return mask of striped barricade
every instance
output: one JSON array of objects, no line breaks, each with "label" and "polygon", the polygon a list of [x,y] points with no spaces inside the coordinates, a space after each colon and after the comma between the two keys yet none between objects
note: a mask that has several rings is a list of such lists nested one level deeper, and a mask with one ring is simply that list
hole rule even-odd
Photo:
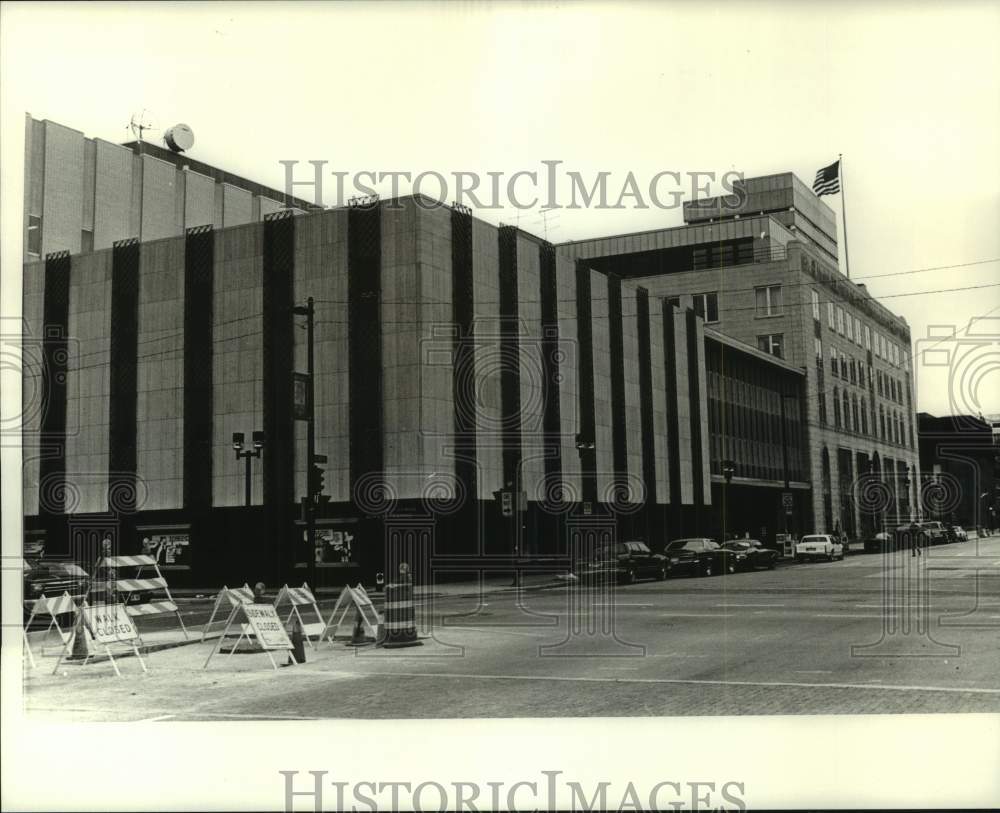
[{"label": "striped barricade", "polygon": [[421,645],[417,637],[412,581],[396,584],[387,584],[385,588],[385,612],[384,635],[380,642],[381,646],[388,648]]},{"label": "striped barricade", "polygon": [[[312,642],[311,637],[321,638],[326,626],[316,601],[315,597],[307,583],[303,583],[302,587],[290,587],[286,584],[280,590],[274,602],[274,606],[276,610],[287,604],[291,607],[283,622],[287,628],[293,617],[297,618],[301,626],[303,635],[311,648],[316,648]],[[317,621],[306,622],[299,609],[301,607],[310,608],[315,615]]]},{"label": "striped barricade", "polygon": [[60,637],[60,645],[64,646],[72,633],[62,629],[58,621],[58,615],[71,614],[76,615],[78,607],[68,592],[64,592],[61,596],[50,598],[43,595],[33,602],[28,618],[23,628],[24,636],[24,645],[32,668],[36,665],[27,634],[31,624],[36,617],[43,616],[50,616],[49,624],[41,638],[43,643],[39,650],[39,654],[44,654],[44,645],[54,625]]},{"label": "striped barricade", "polygon": [[371,638],[378,640],[383,622],[382,618],[378,613],[363,586],[359,583],[354,589],[349,586],[344,587],[328,619],[319,640],[328,640],[332,643],[337,636],[340,627],[353,607],[362,620],[364,629]]},{"label": "striped barricade", "polygon": [[211,614],[202,631],[201,641],[204,642],[212,624],[222,607],[227,604],[230,609],[255,602],[252,589],[245,583],[243,587],[231,588],[224,586],[217,595]]},{"label": "striped barricade", "polygon": [[[105,598],[124,604],[129,617],[156,615],[172,613],[176,618],[185,638],[189,637],[178,608],[170,593],[167,581],[160,571],[156,557],[143,554],[139,555],[103,557],[98,563],[96,571],[113,574],[114,596]],[[135,593],[162,592],[166,594],[164,598],[149,599],[139,604],[129,604],[130,597]],[[121,578],[121,570],[127,568],[135,569],[135,574],[130,577]],[[147,570],[152,570],[153,576],[143,576]]]}]

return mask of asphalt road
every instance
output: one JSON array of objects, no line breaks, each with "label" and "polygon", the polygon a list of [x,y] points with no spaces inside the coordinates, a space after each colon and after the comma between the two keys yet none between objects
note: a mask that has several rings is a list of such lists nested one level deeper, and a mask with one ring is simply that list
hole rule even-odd
[{"label": "asphalt road", "polygon": [[426,636],[422,646],[399,649],[351,649],[339,643],[307,651],[307,664],[273,671],[261,654],[214,659],[206,670],[207,643],[149,655],[150,674],[140,675],[135,663],[122,662],[125,679],[116,681],[107,666],[70,667],[65,675],[50,676],[40,668],[27,677],[26,708],[38,716],[89,720],[611,716],[658,715],[1000,712],[1000,538],[932,548],[923,558],[856,554],[841,562],[806,564],[712,578],[679,578],[605,590],[582,587],[496,593],[477,598],[439,596],[420,601],[418,617]]}]

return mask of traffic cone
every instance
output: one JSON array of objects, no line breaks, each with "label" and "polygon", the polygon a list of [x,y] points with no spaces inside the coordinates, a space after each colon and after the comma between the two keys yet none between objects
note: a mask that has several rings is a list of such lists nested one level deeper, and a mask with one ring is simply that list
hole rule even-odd
[{"label": "traffic cone", "polygon": [[302,664],[306,662],[303,631],[301,624],[297,616],[293,619],[293,625],[291,635],[291,640],[293,647],[290,657],[291,659],[290,663]]},{"label": "traffic cone", "polygon": [[78,612],[76,624],[73,631],[73,641],[71,651],[65,660],[83,661],[89,658],[89,646],[87,640],[85,627],[83,621],[83,614]]},{"label": "traffic cone", "polygon": [[372,642],[364,633],[363,621],[359,608],[356,612],[356,616],[351,640],[346,645],[355,647],[368,645]]}]

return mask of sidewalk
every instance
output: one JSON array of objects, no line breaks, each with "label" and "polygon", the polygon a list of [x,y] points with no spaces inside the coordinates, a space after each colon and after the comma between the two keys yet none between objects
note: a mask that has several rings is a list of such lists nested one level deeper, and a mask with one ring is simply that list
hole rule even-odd
[{"label": "sidewalk", "polygon": [[[512,578],[509,574],[502,576],[488,576],[478,581],[474,580],[414,585],[414,599],[437,597],[476,597],[482,595],[501,593],[514,593],[519,589],[512,586]],[[560,588],[574,579],[564,574],[526,574],[521,577],[521,590],[539,590]],[[215,587],[185,588],[170,587],[173,597],[188,599],[200,598],[208,600],[216,597],[222,585]],[[318,600],[334,600],[339,594],[344,586],[318,587],[314,592]],[[267,602],[273,601],[281,585],[268,585],[265,595]],[[366,590],[375,602],[383,600],[383,594],[366,585]]]}]

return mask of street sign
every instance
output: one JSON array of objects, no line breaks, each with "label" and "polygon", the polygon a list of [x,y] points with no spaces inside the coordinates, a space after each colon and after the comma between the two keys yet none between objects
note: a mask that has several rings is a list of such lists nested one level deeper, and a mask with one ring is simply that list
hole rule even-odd
[{"label": "street sign", "polygon": [[293,372],[293,416],[295,420],[309,420],[310,416],[309,403],[309,385],[310,379],[307,374]]},{"label": "street sign", "polygon": [[293,647],[286,630],[279,619],[275,606],[268,604],[247,604],[242,607],[248,622],[261,647],[266,650],[279,649],[292,649]]},{"label": "street sign", "polygon": [[503,490],[501,493],[501,508],[502,516],[507,517],[513,516],[513,493],[508,490]]},{"label": "street sign", "polygon": [[106,644],[138,639],[137,631],[123,604],[109,605],[85,606],[83,610],[84,619],[96,642]]},{"label": "street sign", "polygon": [[782,504],[785,510],[786,515],[792,515],[794,506],[794,497],[792,492],[782,492]]}]

